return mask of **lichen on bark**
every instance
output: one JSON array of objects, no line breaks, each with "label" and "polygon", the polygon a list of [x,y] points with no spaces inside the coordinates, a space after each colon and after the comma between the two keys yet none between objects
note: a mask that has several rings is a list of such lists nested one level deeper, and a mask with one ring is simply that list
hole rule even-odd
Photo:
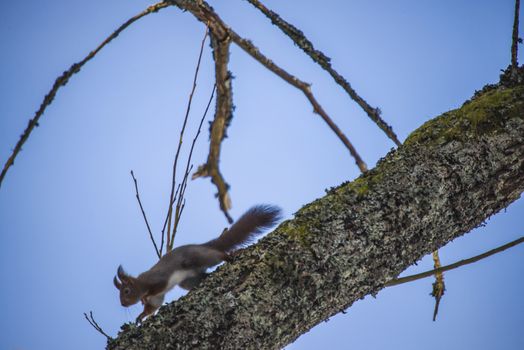
[{"label": "lichen on bark", "polygon": [[294,218],[281,224],[277,229],[215,272],[197,288],[178,300],[162,307],[159,313],[140,326],[124,325],[117,339],[108,343],[108,349],[280,349],[320,322],[369,294],[376,294],[386,283],[419,259],[479,225],[490,216],[517,199],[524,190],[524,87],[494,86],[458,108],[428,122],[411,134],[403,146],[384,157],[374,168],[355,180],[331,189],[326,195],[305,206],[296,213]]}]

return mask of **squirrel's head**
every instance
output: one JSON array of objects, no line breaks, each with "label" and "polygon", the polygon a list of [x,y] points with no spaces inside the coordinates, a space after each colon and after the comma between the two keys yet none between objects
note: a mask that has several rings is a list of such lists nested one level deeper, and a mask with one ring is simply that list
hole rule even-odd
[{"label": "squirrel's head", "polygon": [[115,286],[120,292],[120,299],[122,306],[127,307],[137,303],[141,297],[141,289],[139,283],[137,279],[127,274],[124,270],[120,264],[117,270],[117,276],[114,277],[113,282]]}]

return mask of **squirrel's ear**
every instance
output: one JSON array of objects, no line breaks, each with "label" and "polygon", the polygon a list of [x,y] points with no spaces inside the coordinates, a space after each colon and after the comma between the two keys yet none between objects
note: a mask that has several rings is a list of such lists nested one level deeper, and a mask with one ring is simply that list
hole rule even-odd
[{"label": "squirrel's ear", "polygon": [[115,276],[113,280],[113,282],[116,288],[120,290],[122,285],[118,280],[116,276]]},{"label": "squirrel's ear", "polygon": [[125,283],[128,279],[128,277],[127,273],[126,273],[121,265],[120,264],[117,270],[117,273],[119,280]]}]

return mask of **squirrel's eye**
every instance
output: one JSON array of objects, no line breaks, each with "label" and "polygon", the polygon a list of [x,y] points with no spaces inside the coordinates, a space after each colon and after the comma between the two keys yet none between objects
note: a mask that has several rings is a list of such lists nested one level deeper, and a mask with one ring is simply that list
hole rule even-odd
[{"label": "squirrel's eye", "polygon": [[130,289],[129,288],[125,288],[124,290],[124,294],[127,295],[131,294],[130,293]]}]

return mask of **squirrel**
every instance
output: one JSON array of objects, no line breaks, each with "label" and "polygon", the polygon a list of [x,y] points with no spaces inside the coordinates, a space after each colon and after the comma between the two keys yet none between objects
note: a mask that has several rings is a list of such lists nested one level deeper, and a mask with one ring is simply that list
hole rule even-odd
[{"label": "squirrel", "polygon": [[207,268],[214,266],[224,261],[229,261],[232,253],[238,249],[245,246],[266,229],[273,227],[281,218],[281,211],[279,207],[267,205],[258,205],[251,208],[238,219],[230,228],[225,230],[219,237],[202,244],[193,244],[180,246],[167,253],[152,267],[135,278],[125,272],[121,264],[117,270],[117,275],[113,280],[114,285],[120,292],[120,301],[122,306],[128,307],[141,301],[144,306],[142,313],[137,317],[136,322],[140,323],[146,317],[154,313],[163,303],[165,294],[177,285],[184,289],[189,290],[195,287],[208,275]]}]

